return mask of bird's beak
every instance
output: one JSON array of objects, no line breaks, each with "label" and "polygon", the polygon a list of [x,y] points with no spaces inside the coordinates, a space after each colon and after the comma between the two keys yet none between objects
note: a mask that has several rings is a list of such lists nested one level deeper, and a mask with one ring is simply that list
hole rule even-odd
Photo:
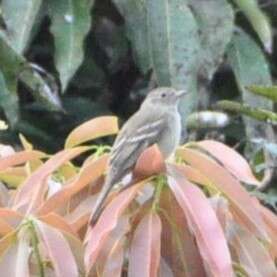
[{"label": "bird's beak", "polygon": [[178,90],[176,93],[177,97],[180,98],[188,93],[186,90]]}]

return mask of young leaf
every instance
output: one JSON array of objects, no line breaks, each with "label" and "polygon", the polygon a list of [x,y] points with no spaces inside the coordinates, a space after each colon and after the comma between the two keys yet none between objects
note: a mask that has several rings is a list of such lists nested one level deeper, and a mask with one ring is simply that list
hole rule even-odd
[{"label": "young leaf", "polygon": [[44,222],[50,226],[54,227],[54,228],[58,229],[63,232],[67,232],[67,233],[72,235],[78,237],[77,234],[71,227],[63,217],[57,214],[53,213],[49,213],[49,214],[42,216],[39,219]]},{"label": "young leaf", "polygon": [[142,219],[136,228],[130,247],[129,260],[128,275],[136,277],[141,276],[146,276],[153,277],[157,276],[159,268],[160,261],[161,235],[161,222],[159,216],[155,212],[149,211]]},{"label": "young leaf", "polygon": [[103,174],[106,167],[107,161],[107,155],[105,155],[96,160],[94,160],[89,163],[82,169],[77,177],[73,181],[66,185],[60,190],[53,195],[43,203],[39,207],[37,212],[41,215],[46,214],[56,209],[68,201],[69,201],[72,196],[77,193],[86,186],[90,183],[94,181],[98,178]]},{"label": "young leaf", "polygon": [[87,237],[87,243],[85,255],[85,262],[87,273],[95,263],[102,245],[104,244],[107,238],[111,232],[116,226],[119,218],[121,214],[129,204],[134,198],[136,194],[139,189],[146,181],[141,182],[136,184],[122,192],[110,202],[106,208],[103,211],[100,217],[95,226],[90,229]]},{"label": "young leaf", "polygon": [[38,160],[43,158],[46,157],[46,154],[42,152],[34,150],[23,150],[25,151],[16,152],[15,154],[9,155],[3,158],[1,158],[0,163],[0,171],[2,171],[10,167],[18,166],[19,165],[24,164],[29,161]]},{"label": "young leaf", "polygon": [[157,145],[155,144],[144,151],[142,152],[137,161],[133,173],[134,176],[147,177],[153,175],[158,174],[164,171],[165,167],[164,158]]},{"label": "young leaf", "polygon": [[124,242],[122,238],[121,240],[117,241],[116,242],[110,252],[102,274],[103,277],[108,277],[112,276],[117,277],[121,277],[122,275],[122,270],[124,259]]},{"label": "young leaf", "polygon": [[49,0],[47,3],[51,20],[51,31],[54,37],[55,47],[55,61],[57,69],[59,72],[63,93],[66,89],[69,82],[81,64],[84,56],[83,48],[84,48],[83,44],[85,37],[89,31],[91,22],[90,13],[91,8],[94,1],[80,0],[59,0],[61,1]]},{"label": "young leaf", "polygon": [[[75,157],[88,150],[88,147],[76,147],[78,148],[68,149],[59,152],[48,160],[47,162],[40,167],[22,184],[20,188],[16,193],[14,200],[14,207],[18,209],[23,206],[23,207],[27,205],[29,212],[35,209],[40,204],[39,200],[43,198],[43,194],[42,191],[44,186],[43,185],[45,180],[48,176],[62,165]],[[36,185],[34,188],[34,184]]]},{"label": "young leaf", "polygon": [[[181,208],[177,202],[169,188],[164,188],[161,195],[159,203],[161,221],[162,221],[161,253],[167,265],[171,269],[175,276],[202,277],[206,276],[204,265],[195,241],[195,237],[189,229],[187,220]],[[161,267],[160,272],[162,273],[163,269]]]},{"label": "young leaf", "polygon": [[277,274],[276,268],[274,262],[271,258],[268,252],[262,244],[262,243],[258,241],[256,237],[252,234],[248,232],[234,223],[230,222],[227,226],[228,238],[228,242],[232,245],[235,250],[238,257],[240,263],[249,276],[276,276]]},{"label": "young leaf", "polygon": [[243,221],[245,225],[245,227],[254,232],[261,238],[268,241],[268,236],[266,230],[265,225],[259,211],[255,208],[253,204],[250,196],[240,183],[225,169],[210,158],[202,154],[198,151],[186,148],[182,148],[178,152],[183,159],[193,167],[197,169],[209,179],[213,183],[215,187],[219,190],[227,197],[231,204],[231,206],[238,215]]},{"label": "young leaf", "polygon": [[79,145],[90,140],[91,140],[102,137],[115,134],[118,132],[118,122],[116,117],[112,116],[104,116],[100,117],[94,118],[86,122],[85,122],[73,130],[68,136],[65,143],[65,148],[71,148],[77,145]]},{"label": "young leaf", "polygon": [[219,142],[211,140],[204,140],[196,143],[196,145],[208,152],[212,156],[216,158],[223,166],[239,180],[246,183],[251,184],[258,186],[260,185],[260,181],[254,176],[249,165],[245,159],[237,152],[231,148]]},{"label": "young leaf", "polygon": [[65,277],[63,276],[74,277],[79,276],[76,262],[68,243],[61,233],[56,229],[36,219],[35,224],[38,233],[41,238],[52,263],[57,277]]},{"label": "young leaf", "polygon": [[184,178],[180,172],[174,166],[170,167],[168,172],[171,176],[168,177],[168,183],[187,219],[189,223],[190,230],[194,233],[200,253],[207,267],[209,272],[215,276],[233,276],[232,264],[230,254],[224,234],[216,215],[205,196],[200,189],[192,184]]}]

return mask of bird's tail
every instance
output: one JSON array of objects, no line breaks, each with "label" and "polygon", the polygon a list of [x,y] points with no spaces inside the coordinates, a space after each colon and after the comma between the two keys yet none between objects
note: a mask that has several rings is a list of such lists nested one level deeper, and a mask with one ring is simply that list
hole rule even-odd
[{"label": "bird's tail", "polygon": [[113,186],[112,181],[110,178],[107,178],[103,187],[100,192],[99,196],[97,198],[95,205],[94,205],[90,221],[90,224],[93,225],[96,223],[99,218],[99,217],[101,214],[103,209],[103,205],[107,197]]}]

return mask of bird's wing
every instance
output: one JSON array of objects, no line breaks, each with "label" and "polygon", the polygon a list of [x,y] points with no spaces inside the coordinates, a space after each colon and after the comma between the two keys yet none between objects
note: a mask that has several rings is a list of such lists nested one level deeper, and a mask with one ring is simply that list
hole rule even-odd
[{"label": "bird's wing", "polygon": [[[119,169],[123,175],[127,172],[126,171],[133,167],[142,151],[151,145],[156,143],[161,133],[164,129],[166,122],[166,118],[157,116],[155,119],[152,115],[149,115],[149,120],[145,119],[143,123],[141,123],[134,118],[134,117],[130,119],[134,122],[128,122],[128,128],[123,127],[122,131],[119,134],[112,148],[109,164],[111,170]],[[119,179],[123,176],[118,176]],[[129,127],[132,126],[132,128]]]}]

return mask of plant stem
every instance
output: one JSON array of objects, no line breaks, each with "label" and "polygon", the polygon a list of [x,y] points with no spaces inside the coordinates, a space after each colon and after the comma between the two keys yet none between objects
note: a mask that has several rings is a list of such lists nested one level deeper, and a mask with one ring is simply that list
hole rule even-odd
[{"label": "plant stem", "polygon": [[38,248],[38,244],[39,242],[37,234],[35,228],[34,224],[30,219],[29,223],[29,227],[31,234],[31,241],[33,248],[35,257],[37,261],[39,270],[39,276],[41,277],[45,277],[44,267],[43,262],[41,258],[40,253]]}]

